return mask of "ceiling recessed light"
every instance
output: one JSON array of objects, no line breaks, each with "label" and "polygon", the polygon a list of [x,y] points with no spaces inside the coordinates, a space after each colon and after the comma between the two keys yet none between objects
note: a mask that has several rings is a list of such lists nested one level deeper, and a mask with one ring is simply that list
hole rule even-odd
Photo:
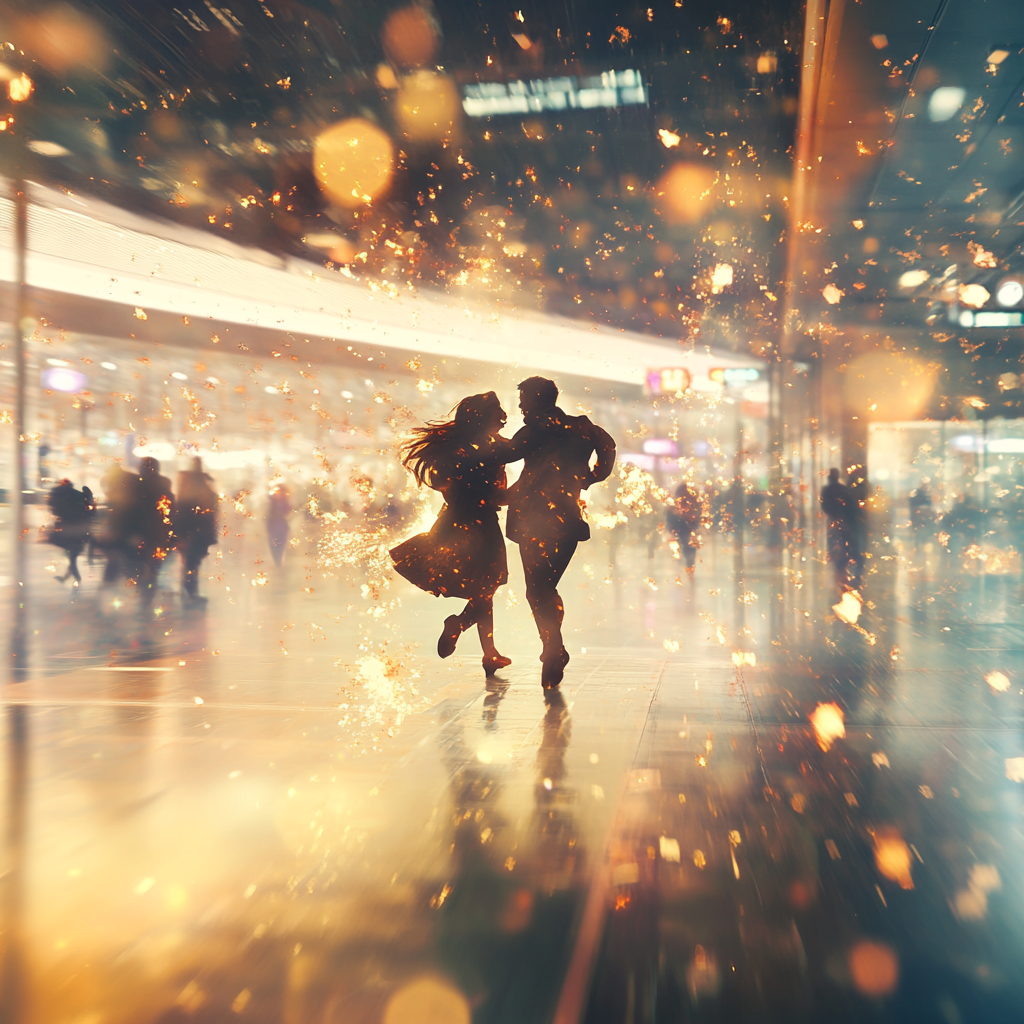
[{"label": "ceiling recessed light", "polygon": [[172,372],[171,375],[174,378],[178,380],[187,380],[188,378],[186,374],[179,372]]},{"label": "ceiling recessed light", "polygon": [[101,362],[101,367],[108,370],[116,370],[118,366],[114,363],[110,362]]},{"label": "ceiling recessed light", "polygon": [[905,271],[900,277],[898,283],[900,288],[906,290],[913,290],[920,286],[929,280],[930,276],[930,272],[923,269]]},{"label": "ceiling recessed light", "polygon": [[55,158],[70,155],[70,150],[55,142],[46,140],[28,140],[27,146],[31,151],[39,155]]},{"label": "ceiling recessed light", "polygon": [[1002,46],[996,46],[990,50],[987,60],[989,64],[998,65],[1002,63],[1010,54],[1010,49]]},{"label": "ceiling recessed light", "polygon": [[264,389],[267,394],[275,395],[279,393],[279,389],[273,386],[267,385]]},{"label": "ceiling recessed light", "polygon": [[966,94],[964,89],[959,87],[946,86],[935,89],[929,98],[927,110],[929,119],[933,122],[941,122],[949,120],[958,112],[964,101]]},{"label": "ceiling recessed light", "polygon": [[1000,282],[996,290],[996,300],[1002,307],[1010,307],[1019,305],[1024,299],[1024,285],[1018,278],[1009,278]]},{"label": "ceiling recessed light", "polygon": [[52,366],[62,367],[66,367],[71,366],[69,362],[61,359],[55,358],[47,358],[47,363]]}]

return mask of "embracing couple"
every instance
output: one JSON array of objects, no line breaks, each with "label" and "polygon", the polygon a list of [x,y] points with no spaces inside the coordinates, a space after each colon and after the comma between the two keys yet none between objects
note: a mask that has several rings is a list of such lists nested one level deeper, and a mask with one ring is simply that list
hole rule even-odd
[{"label": "embracing couple", "polygon": [[[464,598],[468,602],[460,615],[447,616],[437,647],[440,658],[452,655],[461,633],[476,624],[483,651],[483,666],[488,676],[512,662],[498,652],[493,639],[493,595],[508,579],[506,552],[496,511],[507,503],[507,536],[520,547],[526,581],[526,593],[542,642],[542,684],[546,689],[560,684],[569,658],[560,633],[565,610],[557,587],[580,541],[588,540],[591,533],[580,508],[579,492],[609,477],[616,457],[614,439],[584,416],[570,416],[557,406],[558,389],[553,381],[533,376],[518,386],[524,425],[511,440],[500,435],[507,418],[494,392],[470,396],[458,403],[453,420],[414,429],[414,438],[405,445],[403,461],[419,482],[442,493],[446,501],[432,530],[412,538],[390,551],[397,571],[421,589],[439,596]],[[524,460],[523,471],[514,487],[507,488],[505,464]]]}]

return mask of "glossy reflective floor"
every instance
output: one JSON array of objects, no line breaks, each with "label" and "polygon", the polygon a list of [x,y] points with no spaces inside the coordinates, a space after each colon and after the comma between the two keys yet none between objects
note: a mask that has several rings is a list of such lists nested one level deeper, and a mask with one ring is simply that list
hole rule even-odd
[{"label": "glossy reflective floor", "polygon": [[727,536],[706,547],[692,577],[666,549],[599,537],[581,548],[564,585],[572,660],[560,693],[545,698],[539,684],[538,646],[514,560],[509,595],[497,597],[498,643],[515,664],[486,684],[471,635],[448,663],[432,654],[445,604],[396,581],[374,599],[355,572],[348,580],[323,579],[299,546],[256,587],[246,566],[265,555],[256,525],[235,522],[237,548],[206,568],[208,605],[182,608],[172,566],[148,607],[130,587],[101,588],[98,562],[75,594],[46,577],[56,549],[32,545],[26,677],[4,684],[3,1019],[91,1024],[149,1021],[433,1024],[461,1022],[875,1021],[1020,1022],[1024,1003],[1024,784],[1024,637],[1018,577],[971,575],[924,548],[876,546],[855,625],[837,619],[831,571],[804,552],[774,553],[750,544],[739,559]]}]

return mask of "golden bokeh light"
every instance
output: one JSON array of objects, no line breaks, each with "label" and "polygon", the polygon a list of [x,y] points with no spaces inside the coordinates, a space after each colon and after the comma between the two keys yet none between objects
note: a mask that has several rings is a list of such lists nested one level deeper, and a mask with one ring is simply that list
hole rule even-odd
[{"label": "golden bokeh light", "polygon": [[445,75],[422,69],[404,78],[395,102],[395,116],[402,131],[411,140],[421,142],[439,141],[451,133],[457,123],[462,109],[458,90],[454,82]]},{"label": "golden bokeh light", "polygon": [[861,994],[870,998],[882,998],[891,994],[896,989],[899,978],[899,961],[896,952],[884,944],[868,940],[862,940],[854,945],[849,953],[848,960],[851,979],[855,987]]},{"label": "golden bokeh light", "polygon": [[8,93],[9,97],[12,102],[22,102],[28,99],[34,88],[34,84],[30,78],[23,73],[11,79],[8,83]]},{"label": "golden bokeh light", "polygon": [[59,3],[40,14],[22,19],[18,27],[18,39],[24,50],[41,64],[57,74],[64,74],[72,71],[89,70],[103,71],[107,68],[112,50],[111,42],[99,24],[69,4]]},{"label": "golden bokeh light", "polygon": [[843,711],[835,702],[819,703],[809,717],[819,746],[825,751],[829,750],[836,739],[844,738],[846,734]]},{"label": "golden bokeh light", "polygon": [[334,125],[320,133],[314,144],[313,163],[314,173],[320,186],[338,205],[351,209],[368,204],[384,192],[390,180],[394,162],[394,151],[390,138],[382,129],[364,119],[352,118]]},{"label": "golden bokeh light", "polygon": [[432,976],[423,976],[405,985],[391,996],[384,1011],[382,1024],[469,1024],[471,1017],[468,1002],[463,994],[444,979]]},{"label": "golden bokeh light", "polygon": [[440,49],[440,36],[439,27],[433,17],[421,6],[413,5],[395,10],[387,17],[382,30],[381,41],[387,57],[396,65],[414,67],[429,63],[434,59]]},{"label": "golden bokeh light", "polygon": [[715,205],[711,194],[717,179],[714,169],[701,164],[681,162],[668,169],[659,181],[656,191],[660,208],[666,220],[672,223],[696,223]]},{"label": "golden bokeh light", "polygon": [[898,883],[903,890],[910,890],[914,888],[911,871],[912,865],[911,851],[899,832],[891,829],[880,829],[874,836],[874,851],[877,870],[886,878]]},{"label": "golden bokeh light", "polygon": [[937,378],[936,367],[917,358],[896,352],[876,351],[859,356],[851,362],[846,372],[845,390],[847,406],[861,417],[881,421],[907,420],[916,418],[923,413],[934,390]]}]

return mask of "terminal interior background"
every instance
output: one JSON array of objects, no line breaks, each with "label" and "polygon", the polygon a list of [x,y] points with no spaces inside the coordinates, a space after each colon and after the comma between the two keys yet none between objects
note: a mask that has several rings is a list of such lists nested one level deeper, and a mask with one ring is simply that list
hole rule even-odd
[{"label": "terminal interior background", "polygon": [[[872,1021],[956,1024],[1020,1021],[1024,940],[1024,618],[1021,613],[1024,536],[1024,16],[1011,0],[846,0],[532,4],[251,0],[229,6],[8,0],[0,8],[0,640],[3,656],[0,776],[0,1021],[63,1024],[244,1021],[389,1024]],[[617,443],[613,476],[583,494],[591,533],[562,581],[569,666],[560,688],[545,690],[517,546],[507,543],[511,579],[495,596],[496,641],[513,665],[486,677],[469,633],[449,660],[436,657],[437,631],[456,603],[424,594],[393,572],[388,549],[431,526],[442,503],[400,464],[412,427],[445,419],[464,396],[494,390],[516,431],[520,381],[536,374],[556,380],[562,409],[604,427]],[[102,545],[87,545],[70,580],[47,496],[62,479],[92,490],[103,523],[115,466],[134,474],[149,457],[172,482],[199,457],[217,495],[217,534],[190,598],[174,551],[160,562],[151,588],[111,571]],[[857,499],[863,557],[859,579],[837,572],[820,494],[833,468]],[[686,551],[667,515],[681,483],[700,494],[700,522]],[[283,550],[270,543],[271,495],[285,492],[290,509]]]}]

